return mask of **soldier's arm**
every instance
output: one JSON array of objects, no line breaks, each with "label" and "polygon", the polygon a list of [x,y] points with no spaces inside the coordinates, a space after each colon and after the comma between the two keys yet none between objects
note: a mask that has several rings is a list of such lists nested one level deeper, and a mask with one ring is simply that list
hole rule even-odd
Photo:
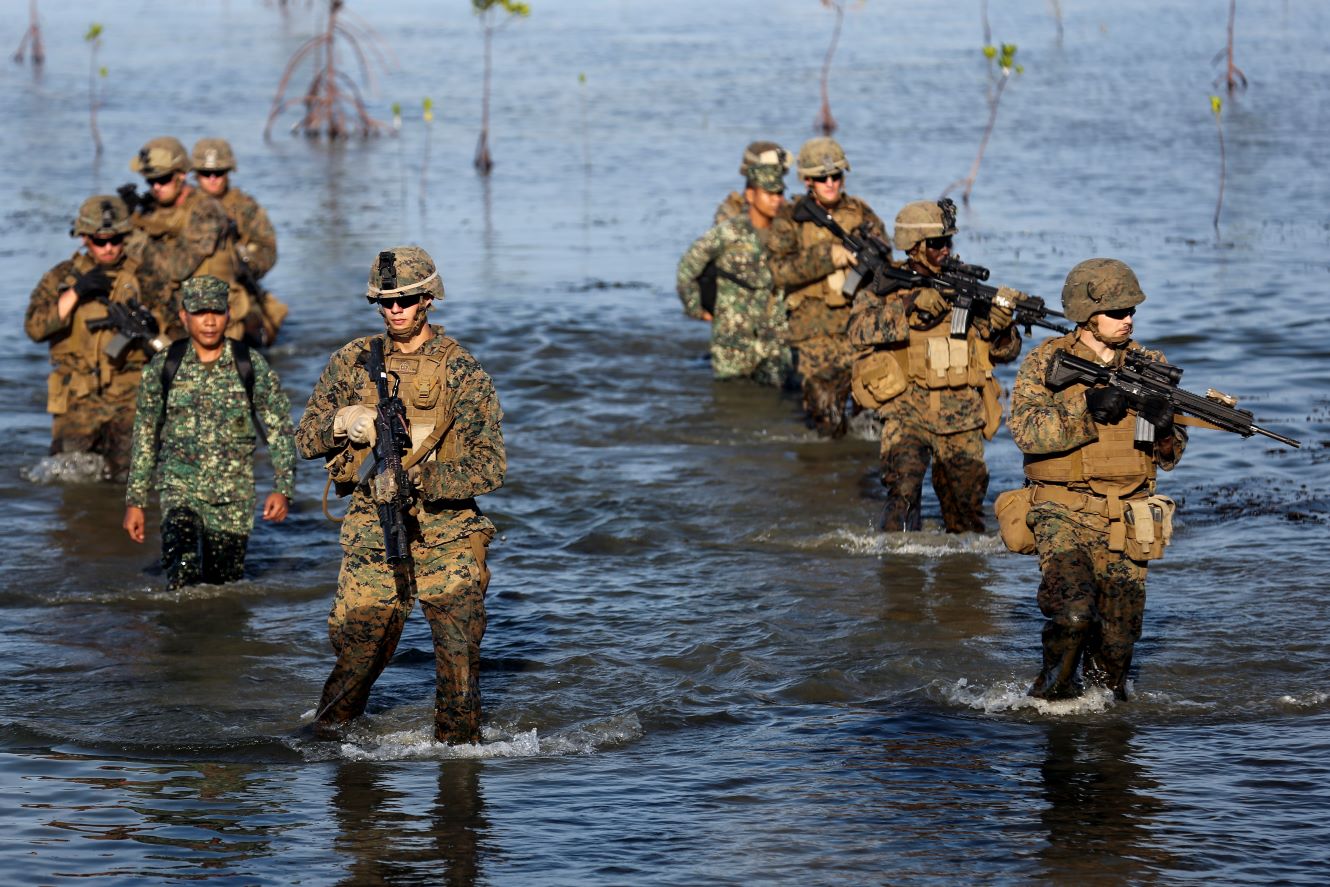
[{"label": "soldier's arm", "polygon": [[989,342],[989,351],[990,359],[995,363],[1009,363],[1019,356],[1022,346],[1022,335],[1014,322],[991,338],[985,337]]},{"label": "soldier's arm", "polygon": [[333,426],[337,410],[356,401],[354,375],[355,369],[354,360],[357,349],[352,345],[348,345],[333,355],[312,391],[295,433],[294,443],[301,457],[311,459],[323,456],[345,445],[334,441]]},{"label": "soldier's arm", "polygon": [[290,416],[290,402],[280,385],[280,380],[260,352],[251,352],[255,375],[254,402],[255,410],[267,432],[267,443],[270,459],[274,472],[274,491],[291,500],[294,495],[294,477],[296,457],[293,427]]},{"label": "soldier's arm", "polygon": [[32,292],[25,316],[25,332],[35,342],[45,341],[63,330],[69,329],[72,323],[73,310],[62,318],[59,311],[59,294],[68,288],[67,278],[72,278],[72,268],[67,268],[67,263],[63,263],[45,274]]},{"label": "soldier's arm", "polygon": [[153,261],[154,270],[161,276],[175,282],[181,282],[190,277],[198,266],[224,244],[229,222],[224,210],[218,202],[210,197],[197,202],[190,213],[179,238],[163,238],[158,249],[154,250]]},{"label": "soldier's arm", "polygon": [[676,288],[686,315],[696,319],[708,319],[701,305],[700,285],[697,279],[707,264],[713,259],[717,258],[725,249],[725,244],[719,232],[718,224],[705,233],[686,250],[678,265],[676,279]]},{"label": "soldier's arm", "polygon": [[449,362],[449,377],[458,381],[454,403],[454,430],[461,438],[460,455],[456,461],[445,462],[434,460],[423,463],[419,484],[423,498],[430,501],[466,499],[492,491],[502,485],[506,469],[506,455],[501,428],[502,412],[492,381],[482,368],[469,357],[459,356]]},{"label": "soldier's arm", "polygon": [[165,359],[165,351],[156,355],[144,369],[138,390],[130,453],[130,466],[126,491],[126,504],[131,507],[146,508],[152,477],[156,466],[158,445],[158,423],[163,413],[162,369]]},{"label": "soldier's arm", "polygon": [[831,257],[831,241],[819,243],[806,250],[802,248],[796,223],[782,213],[772,223],[767,243],[769,254],[769,265],[776,285],[788,292],[825,278],[836,270]]},{"label": "soldier's arm", "polygon": [[1083,396],[1059,399],[1043,384],[1054,349],[1043,349],[1032,352],[1021,366],[1014,383],[1008,427],[1019,449],[1028,454],[1047,454],[1067,451],[1096,440],[1098,436],[1093,420],[1088,414]]},{"label": "soldier's arm", "polygon": [[247,195],[247,205],[236,220],[242,242],[240,246],[247,264],[256,279],[263,277],[277,262],[277,247],[275,231],[266,211],[255,201]]},{"label": "soldier's arm", "polygon": [[[1189,438],[1187,429],[1179,424],[1175,424],[1170,435],[1158,439],[1155,446],[1154,459],[1159,468],[1165,470],[1172,470],[1179,462],[1187,445]],[[1165,355],[1160,351],[1142,348],[1143,355],[1152,361],[1167,363]]]},{"label": "soldier's arm", "polygon": [[851,312],[847,333],[850,343],[858,348],[908,340],[909,332],[904,301],[896,291],[883,297],[865,289],[856,296]]}]

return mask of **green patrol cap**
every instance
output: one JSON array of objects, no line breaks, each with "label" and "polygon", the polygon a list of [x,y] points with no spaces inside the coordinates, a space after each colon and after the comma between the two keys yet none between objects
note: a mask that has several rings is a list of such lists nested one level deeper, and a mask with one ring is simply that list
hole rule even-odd
[{"label": "green patrol cap", "polygon": [[784,171],[781,165],[750,165],[746,177],[747,186],[755,188],[772,193],[781,193],[785,192]]},{"label": "green patrol cap", "polygon": [[223,313],[228,310],[229,288],[227,283],[212,275],[204,275],[186,280],[182,285],[182,302],[185,312],[193,314],[207,311]]}]

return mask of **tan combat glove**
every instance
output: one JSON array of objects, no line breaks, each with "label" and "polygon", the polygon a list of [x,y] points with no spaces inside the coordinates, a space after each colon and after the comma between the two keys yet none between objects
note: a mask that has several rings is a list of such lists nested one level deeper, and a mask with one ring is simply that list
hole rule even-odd
[{"label": "tan combat glove", "polygon": [[998,290],[993,302],[989,317],[991,330],[996,333],[1006,329],[1012,325],[1014,314],[1014,307],[1016,300],[1027,298],[1026,294],[1013,288],[1002,286]]},{"label": "tan combat glove", "polygon": [[361,404],[356,404],[340,408],[335,415],[333,429],[334,438],[346,436],[353,444],[373,446],[378,438],[375,425],[376,413],[374,409]]},{"label": "tan combat glove", "polygon": [[832,243],[830,249],[830,257],[834,268],[841,270],[854,266],[857,261],[855,255],[840,243]]},{"label": "tan combat glove", "polygon": [[938,290],[930,288],[926,288],[921,290],[915,298],[913,309],[916,312],[930,315],[935,318],[943,315],[950,311],[951,306]]}]

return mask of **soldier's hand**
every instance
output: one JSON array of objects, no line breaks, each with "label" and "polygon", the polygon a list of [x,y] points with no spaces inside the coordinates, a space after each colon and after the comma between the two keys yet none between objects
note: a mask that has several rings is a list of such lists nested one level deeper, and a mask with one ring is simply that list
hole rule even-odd
[{"label": "soldier's hand", "polygon": [[72,287],[78,297],[79,301],[85,301],[91,299],[108,297],[112,288],[112,281],[101,267],[96,267],[77,277]]},{"label": "soldier's hand", "polygon": [[1014,314],[1014,305],[1017,300],[1025,298],[1026,294],[1014,289],[1004,286],[999,288],[993,301],[989,316],[990,326],[994,333],[1004,330],[1012,325]]},{"label": "soldier's hand", "polygon": [[848,268],[854,266],[857,262],[857,258],[853,253],[841,244],[837,243],[832,243],[830,249],[830,255],[832,263],[835,269],[839,270]]},{"label": "soldier's hand", "polygon": [[913,310],[919,313],[937,317],[947,313],[950,309],[950,305],[938,290],[930,288],[925,288],[919,292],[914,301]]},{"label": "soldier's hand", "polygon": [[376,443],[377,435],[375,424],[376,410],[362,404],[355,404],[338,409],[334,419],[333,433],[335,438],[345,436],[354,444],[371,446]]},{"label": "soldier's hand", "polygon": [[1120,390],[1106,386],[1087,389],[1085,393],[1085,398],[1087,410],[1095,422],[1102,425],[1111,425],[1121,421],[1125,417],[1127,409],[1127,398]]},{"label": "soldier's hand", "polygon": [[277,492],[272,492],[265,499],[262,516],[265,521],[281,522],[287,517],[289,510],[289,501],[285,495]]},{"label": "soldier's hand", "polygon": [[1145,396],[1138,410],[1139,415],[1155,427],[1157,440],[1164,436],[1171,434],[1174,426],[1174,412],[1172,406],[1166,397],[1158,395]]},{"label": "soldier's hand", "polygon": [[132,541],[143,544],[145,537],[145,514],[142,508],[135,506],[127,506],[125,512],[122,524]]}]

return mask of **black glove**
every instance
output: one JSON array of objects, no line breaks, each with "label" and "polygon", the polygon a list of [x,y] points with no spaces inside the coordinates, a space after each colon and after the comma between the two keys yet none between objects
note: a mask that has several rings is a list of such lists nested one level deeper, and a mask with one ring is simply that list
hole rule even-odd
[{"label": "black glove", "polygon": [[1102,425],[1110,425],[1118,423],[1125,417],[1127,409],[1127,397],[1119,390],[1112,387],[1105,386],[1088,389],[1085,394],[1087,410],[1095,422]]},{"label": "black glove", "polygon": [[90,299],[109,297],[112,287],[112,281],[102,268],[98,267],[76,277],[73,287],[80,301],[86,301]]},{"label": "black glove", "polygon": [[1158,395],[1152,395],[1144,398],[1138,409],[1139,415],[1154,426],[1156,430],[1156,439],[1166,436],[1172,432],[1174,425],[1174,415],[1172,406],[1166,397]]}]

